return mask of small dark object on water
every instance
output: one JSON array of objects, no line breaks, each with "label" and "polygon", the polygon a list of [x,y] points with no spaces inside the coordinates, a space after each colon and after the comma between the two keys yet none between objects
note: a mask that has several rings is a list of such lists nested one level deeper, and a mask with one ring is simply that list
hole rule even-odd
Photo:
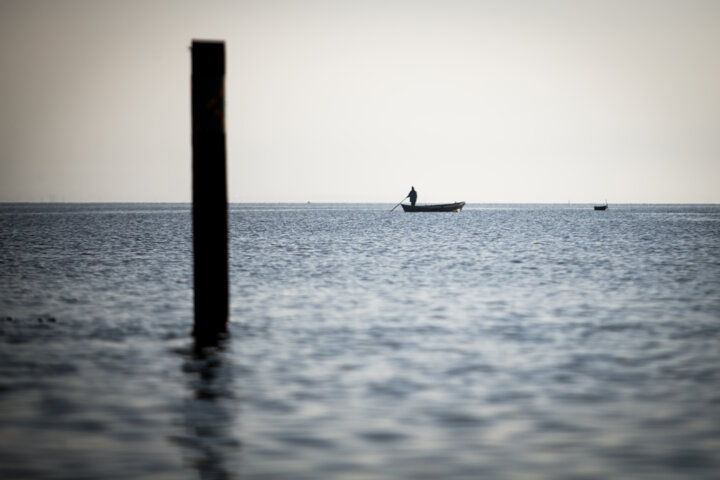
[{"label": "small dark object on water", "polygon": [[421,205],[413,205],[401,204],[402,207],[405,212],[460,212],[466,203],[464,202],[458,202],[447,204]]},{"label": "small dark object on water", "polygon": [[57,320],[53,317],[49,317],[47,320],[49,321],[47,322],[55,323],[56,321]]},{"label": "small dark object on water", "polygon": [[599,206],[594,206],[594,210],[598,211],[602,211],[607,210],[608,206],[609,205],[603,205]]}]

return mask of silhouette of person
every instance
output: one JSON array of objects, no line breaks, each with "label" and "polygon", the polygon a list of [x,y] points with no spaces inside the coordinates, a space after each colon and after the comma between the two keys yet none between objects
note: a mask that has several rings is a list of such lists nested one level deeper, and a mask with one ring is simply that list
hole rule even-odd
[{"label": "silhouette of person", "polygon": [[417,198],[417,193],[414,188],[414,187],[415,186],[411,187],[411,191],[409,192],[408,197],[410,198],[410,202],[412,206],[415,206]]}]

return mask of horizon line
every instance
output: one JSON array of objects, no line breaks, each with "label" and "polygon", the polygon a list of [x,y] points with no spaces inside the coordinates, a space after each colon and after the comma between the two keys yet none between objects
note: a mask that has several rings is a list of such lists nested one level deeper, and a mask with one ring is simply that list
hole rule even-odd
[{"label": "horizon line", "polygon": [[[93,205],[104,204],[108,205],[117,204],[186,204],[192,206],[192,201],[72,201],[38,201],[34,200],[24,201],[8,201],[0,200],[0,205],[18,204],[33,205]],[[361,201],[340,201],[336,202],[322,201],[228,201],[227,204],[273,204],[322,205],[352,204],[391,205],[395,202]],[[605,203],[591,202],[551,202],[503,201],[475,202],[468,201],[466,205],[597,205]],[[720,202],[608,202],[609,205],[720,205]]]}]

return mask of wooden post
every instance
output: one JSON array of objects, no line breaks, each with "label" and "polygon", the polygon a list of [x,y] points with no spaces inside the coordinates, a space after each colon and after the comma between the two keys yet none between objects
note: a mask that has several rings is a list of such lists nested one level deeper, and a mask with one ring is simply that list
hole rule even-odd
[{"label": "wooden post", "polygon": [[192,45],[192,139],[193,157],[192,164],[194,283],[194,323],[193,336],[202,342],[209,341],[226,331],[229,314],[228,243],[225,124],[224,102],[225,72],[225,50],[223,42],[201,41],[193,40]]}]

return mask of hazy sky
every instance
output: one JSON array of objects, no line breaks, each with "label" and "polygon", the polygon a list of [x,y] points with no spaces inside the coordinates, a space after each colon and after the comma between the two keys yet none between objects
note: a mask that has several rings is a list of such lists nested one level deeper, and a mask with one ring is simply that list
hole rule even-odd
[{"label": "hazy sky", "polygon": [[225,1],[17,1],[1,0],[0,13],[0,201],[190,201],[190,44],[193,39],[217,39],[226,41],[229,197],[231,201],[398,202],[414,184],[421,202],[465,200],[469,202],[720,202],[720,1],[447,0]]}]

